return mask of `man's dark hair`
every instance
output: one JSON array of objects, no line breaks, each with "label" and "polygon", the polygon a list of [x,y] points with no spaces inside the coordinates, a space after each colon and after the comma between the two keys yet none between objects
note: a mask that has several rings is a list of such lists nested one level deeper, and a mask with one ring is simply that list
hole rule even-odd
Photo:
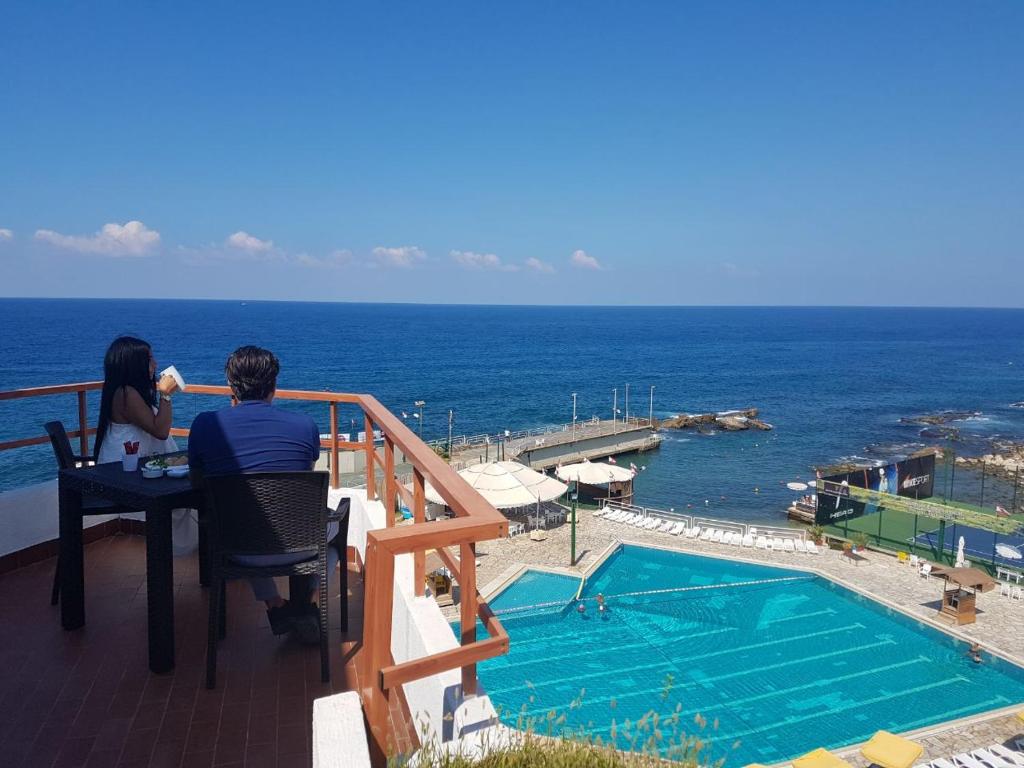
[{"label": "man's dark hair", "polygon": [[227,381],[235,396],[239,401],[260,400],[266,399],[276,388],[276,381],[280,368],[279,361],[271,351],[256,346],[248,345],[236,349],[227,360],[225,367]]}]

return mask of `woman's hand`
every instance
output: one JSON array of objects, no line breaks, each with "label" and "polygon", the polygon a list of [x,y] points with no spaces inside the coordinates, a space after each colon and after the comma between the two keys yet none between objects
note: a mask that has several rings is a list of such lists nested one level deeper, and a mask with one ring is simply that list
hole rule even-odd
[{"label": "woman's hand", "polygon": [[157,384],[157,389],[160,393],[160,394],[169,396],[178,390],[178,386],[176,381],[173,376],[166,374],[162,376]]}]

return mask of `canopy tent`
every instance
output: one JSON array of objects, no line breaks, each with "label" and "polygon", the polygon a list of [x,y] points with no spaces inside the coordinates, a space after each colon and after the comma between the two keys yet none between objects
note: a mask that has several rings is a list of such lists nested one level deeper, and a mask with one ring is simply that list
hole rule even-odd
[{"label": "canopy tent", "polygon": [[556,469],[556,474],[559,479],[566,482],[577,482],[589,485],[607,485],[614,482],[627,482],[635,476],[633,470],[611,464],[600,462],[592,462],[584,460],[583,462],[561,466]]},{"label": "canopy tent", "polygon": [[976,568],[955,567],[951,568],[937,565],[932,568],[931,575],[945,580],[950,584],[980,592],[986,592],[995,588],[996,582],[985,572]]},{"label": "canopy tent", "polygon": [[[558,498],[568,491],[568,486],[557,480],[513,461],[500,461],[473,465],[457,472],[493,506],[499,509],[521,507]],[[428,482],[425,489],[427,501],[437,504],[446,504],[443,499]]]}]

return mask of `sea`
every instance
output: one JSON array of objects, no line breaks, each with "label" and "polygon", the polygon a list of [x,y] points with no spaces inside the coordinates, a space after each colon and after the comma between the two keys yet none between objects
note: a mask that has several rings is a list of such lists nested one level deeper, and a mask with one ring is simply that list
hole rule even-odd
[{"label": "sea", "polygon": [[[159,365],[175,364],[189,382],[221,384],[226,356],[239,345],[256,344],[273,350],[282,362],[278,387],[371,393],[426,439],[447,438],[450,417],[456,437],[571,423],[575,392],[578,418],[612,418],[614,402],[623,415],[662,418],[678,414],[756,407],[772,431],[725,432],[665,431],[660,449],[618,459],[642,468],[635,481],[637,504],[745,521],[781,521],[794,493],[784,484],[812,479],[815,467],[849,460],[884,462],[932,445],[975,456],[991,449],[992,440],[1024,440],[1024,374],[1024,310],[977,309],[804,307],[639,307],[499,306],[155,300],[0,299],[0,390],[101,379],[105,347],[118,335],[131,334],[150,341]],[[56,417],[77,424],[75,396],[0,401],[0,442],[42,434],[42,423]],[[54,477],[55,465],[48,445],[0,452],[0,491]],[[901,419],[948,410],[966,414],[954,423],[960,438],[954,442]],[[176,397],[175,425],[186,427],[198,412],[225,405],[221,399],[185,394]],[[971,502],[978,490],[977,479],[957,471],[955,496]],[[328,431],[326,405],[287,404],[310,413]],[[340,415],[343,431],[359,429],[358,413],[345,411]],[[91,396],[90,413],[94,424],[97,397]],[[415,401],[424,401],[421,425]]]}]

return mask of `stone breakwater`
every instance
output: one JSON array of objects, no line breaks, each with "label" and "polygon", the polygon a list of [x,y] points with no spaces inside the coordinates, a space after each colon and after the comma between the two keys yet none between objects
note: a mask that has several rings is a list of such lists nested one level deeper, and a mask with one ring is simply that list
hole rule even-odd
[{"label": "stone breakwater", "polygon": [[975,457],[968,457],[960,456],[956,458],[956,466],[971,469],[984,470],[986,474],[996,476],[1011,482],[1016,481],[1020,476],[1024,476],[1024,443],[998,442],[995,452]]},{"label": "stone breakwater", "polygon": [[766,430],[772,430],[772,425],[759,419],[759,412],[757,408],[698,414],[682,414],[663,420],[658,424],[659,428],[676,429],[711,427],[716,427],[725,431],[739,431],[751,429]]}]

